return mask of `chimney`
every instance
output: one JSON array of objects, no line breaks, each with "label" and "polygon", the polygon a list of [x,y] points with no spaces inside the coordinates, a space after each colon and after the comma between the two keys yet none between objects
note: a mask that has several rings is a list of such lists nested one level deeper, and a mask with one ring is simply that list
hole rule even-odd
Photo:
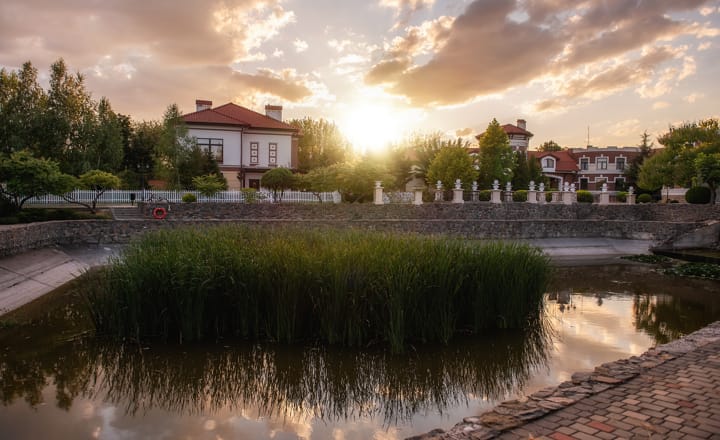
[{"label": "chimney", "polygon": [[278,121],[282,122],[282,111],[283,107],[282,106],[274,105],[267,105],[265,106],[265,110],[266,116],[267,116]]},{"label": "chimney", "polygon": [[518,119],[517,122],[517,127],[522,128],[520,129],[526,130],[526,121],[523,119]]},{"label": "chimney", "polygon": [[210,109],[212,108],[212,101],[204,100],[196,100],[196,111],[200,111]]}]

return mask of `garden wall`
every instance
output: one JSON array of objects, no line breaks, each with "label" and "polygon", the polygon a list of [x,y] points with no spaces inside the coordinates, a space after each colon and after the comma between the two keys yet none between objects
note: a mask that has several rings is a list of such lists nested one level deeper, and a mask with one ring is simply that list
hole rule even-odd
[{"label": "garden wall", "polygon": [[271,204],[242,205],[230,204],[177,204],[172,206],[166,220],[156,220],[151,217],[152,205],[139,208],[146,218],[134,220],[98,220],[58,221],[0,227],[0,256],[6,256],[49,246],[64,245],[127,243],[133,238],[151,230],[167,227],[198,226],[216,223],[239,223],[273,227],[295,226],[317,228],[357,228],[369,230],[453,235],[481,239],[562,238],[614,238],[665,241],[705,225],[707,221],[720,219],[720,206],[696,205],[551,205],[509,204],[497,205],[479,203],[461,205],[443,204],[409,205],[327,204],[305,205]]}]

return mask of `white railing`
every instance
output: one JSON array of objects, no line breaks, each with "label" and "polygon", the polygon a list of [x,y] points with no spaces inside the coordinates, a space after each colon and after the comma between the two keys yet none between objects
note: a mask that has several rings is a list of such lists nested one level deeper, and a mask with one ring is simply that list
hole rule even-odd
[{"label": "white railing", "polygon": [[[102,205],[128,205],[144,201],[165,199],[172,203],[181,203],[184,195],[189,193],[194,195],[199,203],[245,203],[248,196],[243,191],[222,191],[211,197],[207,197],[196,191],[137,190],[108,190],[99,197],[97,204]],[[319,203],[316,193],[296,191],[285,191],[282,197],[282,203]],[[61,196],[55,195],[46,195],[29,199],[25,204],[40,205],[65,205],[70,203]],[[64,195],[69,199],[90,204],[96,196],[94,191],[77,189]],[[262,203],[273,203],[272,192],[261,190],[254,193],[253,202]],[[318,193],[323,203],[338,203],[342,200],[340,194],[335,192]]]}]

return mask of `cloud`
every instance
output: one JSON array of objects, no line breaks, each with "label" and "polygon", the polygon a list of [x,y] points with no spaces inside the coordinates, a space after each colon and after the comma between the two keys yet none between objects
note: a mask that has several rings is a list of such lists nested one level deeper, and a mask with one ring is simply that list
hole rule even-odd
[{"label": "cloud", "polygon": [[476,131],[471,128],[462,128],[464,129],[459,129],[455,131],[455,135],[458,137],[463,137],[473,135]]},{"label": "cloud", "polygon": [[293,44],[297,53],[301,53],[305,51],[309,48],[309,46],[307,42],[299,39],[295,39],[297,40],[294,40]]},{"label": "cloud", "polygon": [[670,104],[667,102],[663,101],[660,101],[653,103],[652,109],[655,110],[659,110],[664,109],[670,107]]},{"label": "cloud", "polygon": [[707,41],[709,42],[704,42],[698,45],[697,49],[698,51],[702,51],[709,50],[712,46],[712,42],[711,42]]},{"label": "cloud", "polygon": [[615,124],[608,129],[610,134],[619,137],[628,137],[633,135],[642,131],[640,121],[637,119],[630,119]]},{"label": "cloud", "polygon": [[683,100],[689,103],[693,104],[698,100],[703,98],[705,94],[699,93],[693,93],[683,98]]},{"label": "cloud", "polygon": [[[610,2],[579,2],[568,0],[476,0],[469,4],[464,13],[456,18],[442,36],[442,45],[437,46],[430,59],[421,63],[413,49],[417,47],[416,35],[409,31],[402,39],[389,45],[366,76],[366,83],[385,84],[389,92],[407,97],[413,104],[426,106],[455,104],[473,101],[480,96],[500,92],[535,81],[544,82],[582,73],[591,75],[588,79],[576,81],[575,85],[585,84],[597,91],[614,92],[643,83],[651,76],[643,72],[635,73],[621,66],[612,64],[612,60],[621,59],[630,65],[641,67],[643,62],[651,62],[653,69],[659,69],[659,64],[679,62],[686,68],[672,70],[680,80],[693,73],[692,63],[682,59],[679,53],[656,62],[643,53],[646,47],[657,47],[661,41],[668,45],[680,36],[688,34],[702,39],[718,32],[709,24],[692,23],[670,17],[670,13],[696,11],[706,0],[662,0],[640,3],[633,0],[617,0]],[[592,98],[592,93],[568,92],[547,100],[537,108],[549,108],[566,104],[571,97]],[[608,72],[592,71],[594,67],[611,61]],[[404,45],[409,48],[404,51],[397,50]],[[627,81],[613,83],[621,78]]]},{"label": "cloud", "polygon": [[395,14],[397,20],[393,28],[396,29],[406,25],[414,14],[415,13],[425,8],[429,8],[433,6],[436,0],[379,0],[379,6],[388,8],[395,9],[396,13]]}]

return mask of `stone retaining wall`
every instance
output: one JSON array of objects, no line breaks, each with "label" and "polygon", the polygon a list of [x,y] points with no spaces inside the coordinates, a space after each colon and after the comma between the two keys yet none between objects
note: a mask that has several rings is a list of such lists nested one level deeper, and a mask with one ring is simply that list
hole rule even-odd
[{"label": "stone retaining wall", "polygon": [[150,214],[156,205],[143,205],[136,209],[144,215],[141,220],[104,220],[60,221],[0,227],[0,257],[54,245],[126,243],[133,237],[157,228],[216,223],[242,223],[283,227],[289,225],[320,228],[327,227],[339,228],[350,227],[370,230],[435,234],[448,234],[477,239],[598,238],[647,239],[662,242],[694,230],[711,220],[720,218],[720,205],[613,205],[605,206],[585,204],[567,205],[534,205],[523,203],[512,203],[497,205],[486,203],[451,204],[439,203],[421,205],[315,204],[172,204],[166,220],[154,220]]}]

